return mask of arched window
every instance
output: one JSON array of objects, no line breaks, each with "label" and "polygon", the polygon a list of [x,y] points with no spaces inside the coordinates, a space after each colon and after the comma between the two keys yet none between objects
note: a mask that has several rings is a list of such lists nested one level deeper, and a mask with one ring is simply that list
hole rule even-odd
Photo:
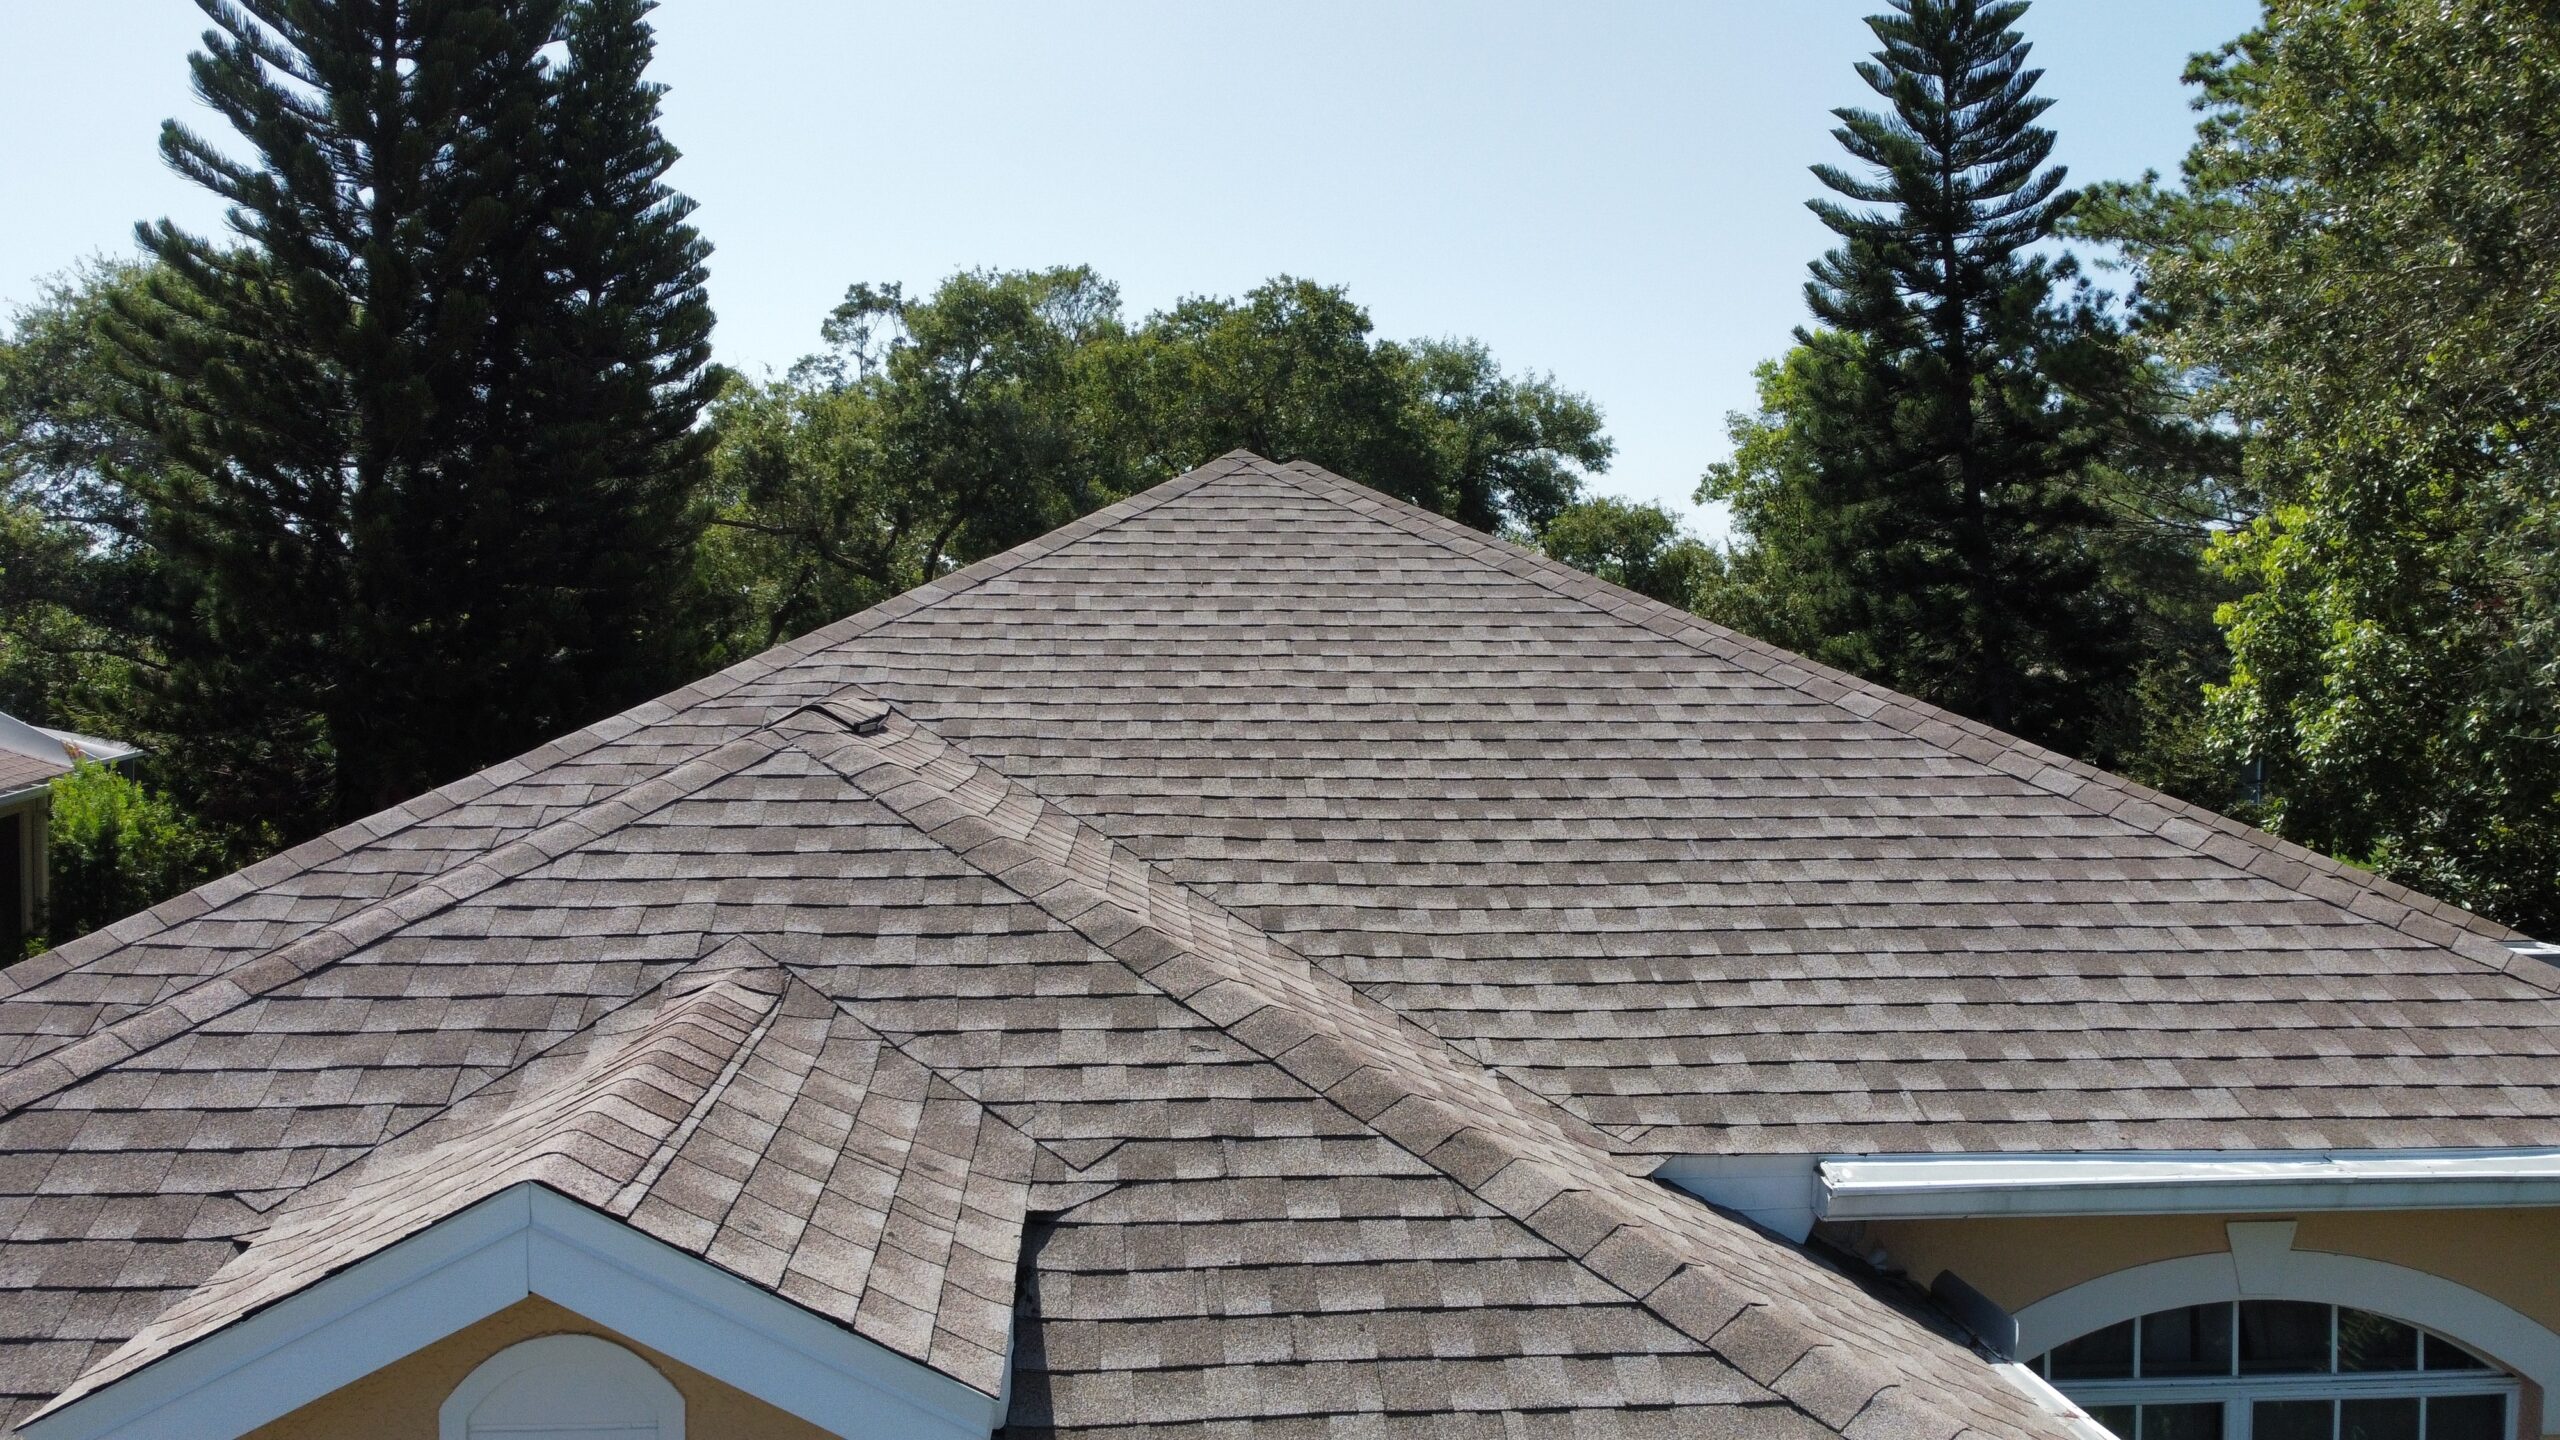
[{"label": "arched window", "polygon": [[439,1411],[439,1440],[684,1440],[683,1400],[675,1387],[648,1362],[624,1347],[587,1335],[552,1335],[518,1343],[483,1362],[456,1387]]},{"label": "arched window", "polygon": [[2291,1300],[2238,1299],[2179,1306],[2121,1321],[2055,1346],[2025,1362],[2123,1440],[2514,1440],[2518,1381],[2465,1347],[2421,1327],[2351,1306]]}]

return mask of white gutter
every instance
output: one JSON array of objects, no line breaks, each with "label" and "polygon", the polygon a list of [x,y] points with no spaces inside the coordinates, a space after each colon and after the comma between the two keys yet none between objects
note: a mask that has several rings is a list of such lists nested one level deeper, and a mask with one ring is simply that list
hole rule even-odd
[{"label": "white gutter", "polygon": [[2430,1209],[2560,1206],[2560,1149],[2244,1152],[2133,1152],[1990,1155],[1889,1155],[1820,1159],[1814,1213],[1824,1220]]},{"label": "white gutter", "polygon": [[1792,1154],[1678,1156],[1657,1167],[1653,1177],[1801,1243],[1818,1221],[1945,1218],[2560,1207],[2560,1148],[2337,1151],[2197,1151],[1835,1156]]}]

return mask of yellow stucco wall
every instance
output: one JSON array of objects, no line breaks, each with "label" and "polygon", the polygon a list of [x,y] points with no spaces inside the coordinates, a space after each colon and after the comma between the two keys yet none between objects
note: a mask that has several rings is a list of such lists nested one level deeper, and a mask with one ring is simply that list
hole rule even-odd
[{"label": "yellow stucco wall", "polygon": [[438,1440],[438,1409],[456,1385],[483,1361],[510,1345],[543,1335],[570,1333],[594,1335],[621,1344],[647,1360],[674,1384],[685,1400],[687,1436],[713,1440],[837,1440],[828,1432],[544,1299],[531,1297],[250,1432],[243,1440]]},{"label": "yellow stucco wall", "polygon": [[2560,1211],[2535,1209],[2310,1213],[2297,1216],[2217,1215],[2002,1218],[1869,1222],[1848,1237],[1862,1254],[1881,1246],[1895,1265],[1924,1287],[1948,1269],[2011,1312],[2085,1281],[2143,1263],[2228,1250],[2227,1224],[2236,1220],[2295,1219],[2294,1249],[2364,1257],[2425,1271],[2468,1287],[2560,1332]]},{"label": "yellow stucco wall", "polygon": [[[2012,1314],[2042,1299],[2104,1275],[2158,1261],[2230,1251],[2229,1223],[2286,1219],[2297,1222],[2291,1250],[2361,1257],[2430,1273],[2500,1302],[2550,1330],[2560,1331],[2560,1211],[2541,1209],[2483,1209],[2447,1211],[2389,1211],[2298,1214],[1990,1218],[1867,1222],[1837,1230],[1834,1237],[1856,1253],[1873,1256],[1876,1251],[1924,1287],[1949,1270]],[[2541,1409],[2541,1391],[2528,1381],[2518,1415],[2520,1432],[2530,1437]]]}]

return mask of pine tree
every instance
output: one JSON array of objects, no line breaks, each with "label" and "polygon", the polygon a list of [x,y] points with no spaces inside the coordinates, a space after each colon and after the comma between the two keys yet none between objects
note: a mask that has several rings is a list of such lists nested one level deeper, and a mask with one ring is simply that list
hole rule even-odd
[{"label": "pine tree", "polygon": [[1810,206],[1842,243],[1814,264],[1806,296],[1819,328],[1799,331],[1796,494],[1769,498],[1775,522],[1756,538],[1791,610],[1819,635],[1824,657],[1998,727],[2069,749],[2084,748],[2109,707],[2121,703],[2134,666],[2128,608],[2102,589],[2094,537],[2107,518],[2078,485],[2101,445],[2060,376],[2091,357],[2102,338],[2096,316],[2056,298],[2069,270],[2030,253],[2073,203],[2060,168],[2047,166],[2054,136],[2034,123],[2047,107],[2015,26],[2028,5],[1967,0],[1892,0],[1893,11],[1868,21],[1883,48],[1857,70],[1889,112],[1840,109],[1836,139],[1870,174],[1817,165],[1820,182],[1858,208],[1822,198]]},{"label": "pine tree", "polygon": [[660,86],[643,79],[654,45],[646,19],[657,0],[586,0],[571,10],[564,31],[566,59],[557,105],[555,190],[548,229],[556,288],[545,296],[548,317],[531,331],[538,374],[533,403],[543,433],[536,449],[553,490],[573,507],[532,554],[574,557],[557,637],[581,703],[534,723],[534,734],[561,729],[644,698],[682,671],[706,641],[685,583],[708,512],[708,459],[715,437],[697,422],[719,388],[720,372],[709,364],[713,316],[703,288],[710,247],[687,222],[694,205],[663,182],[679,154],[658,129]]},{"label": "pine tree", "polygon": [[199,0],[216,25],[192,63],[197,91],[247,143],[246,162],[172,121],[161,142],[171,164],[230,203],[237,236],[217,243],[159,223],[141,236],[167,272],[147,303],[125,306],[119,335],[153,423],[187,476],[147,494],[152,539],[169,563],[163,727],[218,751],[271,750],[270,819],[289,832],[393,803],[642,696],[673,678],[672,637],[704,458],[692,424],[707,396],[703,245],[660,178],[674,154],[657,132],[644,3],[612,0]]}]

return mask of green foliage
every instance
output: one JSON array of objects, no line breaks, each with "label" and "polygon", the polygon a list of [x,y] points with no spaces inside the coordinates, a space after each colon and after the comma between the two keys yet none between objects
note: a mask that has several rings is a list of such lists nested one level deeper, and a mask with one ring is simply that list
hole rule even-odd
[{"label": "green foliage", "polygon": [[[1696,608],[1708,618],[1841,668],[1864,673],[1878,663],[1865,636],[1830,629],[1850,601],[1842,592],[1851,577],[1828,562],[1821,544],[1825,522],[1819,463],[1797,418],[1806,413],[1812,371],[1819,361],[1810,349],[1800,346],[1754,370],[1758,409],[1727,415],[1727,433],[1735,448],[1731,457],[1710,467],[1696,494],[1700,503],[1717,500],[1731,506],[1737,538],[1719,581],[1699,594]],[[1859,343],[1852,335],[1841,339],[1845,348]]]},{"label": "green foliage", "polygon": [[1720,588],[1724,571],[1723,557],[1714,548],[1685,530],[1678,518],[1661,506],[1602,496],[1565,506],[1536,534],[1537,544],[1548,556],[1663,603],[1683,609],[1697,609],[1702,598]]},{"label": "green foliage", "polygon": [[1611,451],[1596,406],[1545,378],[1506,374],[1481,344],[1460,341],[1376,342],[1368,316],[1339,291],[1283,276],[1237,300],[1196,298],[1129,326],[1114,288],[1084,268],[954,275],[924,299],[891,287],[856,286],[822,329],[829,347],[777,381],[732,383],[713,411],[715,527],[703,556],[703,583],[725,603],[729,653],[745,653],[876,602],[1240,447],[1281,460],[1309,460],[1484,528],[1533,535],[1580,498],[1584,477],[1605,467]]},{"label": "green foliage", "polygon": [[2080,753],[2101,753],[2138,666],[2131,603],[2102,583],[2108,517],[2087,484],[2105,443],[2067,377],[2107,353],[2112,336],[2094,305],[2073,299],[2070,268],[2031,254],[2071,203],[2037,118],[2046,107],[2014,25],[2027,6],[1958,0],[1894,0],[1894,11],[1869,20],[1883,48],[1858,71],[1890,111],[1841,110],[1836,138],[1867,174],[1815,167],[1825,186],[1864,209],[1818,199],[1811,206],[1843,243],[1814,263],[1806,297],[1819,327],[1799,333],[1798,351],[1764,374],[1762,414],[1733,422],[1740,454],[1708,475],[1700,496],[1730,502],[1747,544],[1713,610],[1828,661],[2016,733]]},{"label": "green foliage", "polygon": [[1104,352],[1123,340],[1116,291],[1084,269],[954,276],[929,299],[908,299],[898,287],[856,286],[822,329],[831,347],[776,382],[733,381],[713,410],[715,527],[703,554],[708,587],[727,601],[734,653],[750,653],[1028,539],[1123,494],[1132,477],[1124,422],[1106,406]]},{"label": "green foliage", "polygon": [[49,843],[50,891],[40,924],[46,944],[57,945],[165,900],[213,877],[225,864],[224,848],[165,797],[99,763],[83,762],[51,783]]},{"label": "green foliage", "polygon": [[2149,181],[2104,192],[2091,228],[2126,245],[2169,360],[2207,377],[2206,397],[2245,439],[2248,487],[2268,502],[2265,515],[2221,540],[2214,554],[2243,593],[2224,610],[2234,668],[2214,696],[2210,727],[2226,753],[2264,766],[2266,823],[2286,835],[2543,934],[2560,927],[2560,449],[2550,442],[2560,407],[2560,11],[2484,0],[2277,0],[2261,28],[2190,67],[2207,115],[2177,191]]},{"label": "green foliage", "polygon": [[152,430],[175,464],[130,475],[166,585],[152,636],[168,671],[145,688],[155,723],[219,762],[235,800],[294,833],[399,800],[670,684],[694,658],[687,589],[708,440],[694,424],[711,388],[702,243],[661,177],[676,155],[657,131],[644,0],[409,0],[365,7],[281,0],[238,6],[203,0],[215,26],[193,64],[197,93],[236,132],[248,160],[171,122],[162,147],[172,166],[229,202],[236,239],[218,244],[161,224],[142,233],[162,270],[117,304],[115,333]]},{"label": "green foliage", "polygon": [[129,709],[134,667],[151,663],[146,642],[132,621],[151,582],[151,553],[141,541],[138,508],[111,476],[161,467],[166,463],[152,437],[123,417],[132,392],[115,374],[101,326],[116,298],[138,292],[145,274],[139,266],[97,263],[55,280],[37,302],[19,310],[0,344],[0,712],[47,716],[76,728],[113,731]]},{"label": "green foliage", "polygon": [[1237,300],[1196,296],[1149,320],[1128,346],[1127,365],[1144,440],[1140,463],[1156,473],[1172,474],[1238,447],[1275,459],[1307,460],[1418,503],[1427,503],[1438,486],[1431,453],[1407,410],[1418,398],[1407,383],[1405,357],[1397,347],[1372,344],[1370,317],[1341,291],[1283,276]]},{"label": "green foliage", "polygon": [[1577,496],[1583,474],[1603,471],[1612,452],[1595,405],[1541,377],[1507,377],[1480,343],[1468,341],[1375,342],[1369,316],[1339,289],[1283,275],[1237,299],[1192,298],[1149,320],[1129,346],[1130,399],[1141,421],[1141,473],[1174,474],[1238,447],[1278,460],[1306,460],[1486,531],[1512,524],[1534,531]]}]

